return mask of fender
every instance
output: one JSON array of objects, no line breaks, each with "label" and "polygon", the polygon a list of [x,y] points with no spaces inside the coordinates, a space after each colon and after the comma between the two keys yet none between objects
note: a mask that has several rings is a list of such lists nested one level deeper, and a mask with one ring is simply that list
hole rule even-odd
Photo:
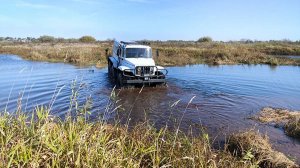
[{"label": "fender", "polygon": [[112,56],[108,58],[113,64],[113,67],[116,68],[117,68],[118,64],[118,60],[113,56]]},{"label": "fender", "polygon": [[165,68],[161,66],[156,66],[158,71],[163,70],[165,70]]},{"label": "fender", "polygon": [[129,70],[130,68],[126,66],[119,66],[118,68],[120,71]]}]

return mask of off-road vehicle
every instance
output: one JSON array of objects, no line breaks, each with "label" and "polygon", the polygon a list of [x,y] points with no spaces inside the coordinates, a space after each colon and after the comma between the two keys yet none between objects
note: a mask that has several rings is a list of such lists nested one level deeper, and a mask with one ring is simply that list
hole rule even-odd
[{"label": "off-road vehicle", "polygon": [[112,55],[108,57],[108,74],[112,79],[116,81],[117,85],[121,87],[127,84],[166,84],[166,78],[167,70],[163,67],[156,65],[152,57],[152,50],[150,46],[140,44],[136,42],[126,42],[120,41],[122,42],[115,41],[113,47]]}]

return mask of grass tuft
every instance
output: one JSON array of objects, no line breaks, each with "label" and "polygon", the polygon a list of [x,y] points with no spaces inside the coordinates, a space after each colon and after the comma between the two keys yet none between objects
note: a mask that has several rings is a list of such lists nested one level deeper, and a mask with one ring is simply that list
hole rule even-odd
[{"label": "grass tuft", "polygon": [[246,162],[250,162],[255,163],[261,167],[283,168],[290,167],[298,167],[294,162],[290,160],[283,154],[277,151],[274,151],[271,146],[267,136],[263,136],[259,134],[259,133],[252,130],[251,131],[240,133],[233,135],[229,138],[228,149],[236,156],[242,159]]},{"label": "grass tuft", "polygon": [[267,107],[265,108],[264,108],[256,115],[250,118],[257,120],[264,123],[273,123],[277,125],[275,126],[282,125],[285,131],[286,134],[292,137],[299,138],[300,138],[300,112],[298,111],[292,111],[284,109]]}]

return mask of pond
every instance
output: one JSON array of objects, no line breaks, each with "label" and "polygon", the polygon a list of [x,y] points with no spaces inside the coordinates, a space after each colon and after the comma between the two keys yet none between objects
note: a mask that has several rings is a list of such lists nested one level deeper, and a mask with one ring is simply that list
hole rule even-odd
[{"label": "pond", "polygon": [[[282,66],[272,67],[265,65],[224,65],[220,66],[194,65],[193,66],[171,67],[167,68],[169,72],[167,79],[168,87],[149,87],[129,89],[115,90],[116,98],[123,109],[105,115],[106,119],[113,120],[117,118],[124,122],[136,123],[148,119],[158,128],[167,125],[174,125],[179,123],[182,130],[187,131],[191,128],[198,130],[202,125],[210,135],[218,140],[233,132],[255,128],[268,135],[275,148],[293,157],[300,158],[300,142],[286,136],[282,130],[247,119],[250,115],[256,114],[262,107],[268,106],[300,110],[300,67],[294,66]],[[50,106],[52,114],[63,118],[70,106],[70,98],[72,94],[72,84],[77,86],[75,90],[79,89],[78,102],[80,106],[91,99],[92,104],[90,120],[95,120],[100,116],[104,115],[114,84],[108,79],[107,68],[98,69],[94,67],[80,67],[62,63],[37,62],[24,60],[17,56],[7,55],[0,55],[0,111],[14,112],[19,108],[29,113],[38,105]]]}]

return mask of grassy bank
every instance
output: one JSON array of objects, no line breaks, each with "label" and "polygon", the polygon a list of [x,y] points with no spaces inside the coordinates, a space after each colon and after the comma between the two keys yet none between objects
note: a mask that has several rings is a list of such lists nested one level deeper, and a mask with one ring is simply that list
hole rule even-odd
[{"label": "grassy bank", "polygon": [[173,43],[152,43],[153,48],[158,49],[160,54],[158,58],[158,62],[164,65],[174,65],[178,64],[181,65],[202,63],[209,64],[219,65],[224,64],[257,64],[280,65],[300,65],[300,60],[294,60],[288,59],[284,57],[274,57],[274,55],[300,55],[300,45],[298,44],[275,43],[259,42],[250,44],[237,42],[233,43],[227,43],[212,42],[208,43]]},{"label": "grassy bank", "polygon": [[0,167],[252,167],[260,166],[265,167],[296,167],[294,163],[286,158],[282,153],[273,151],[267,139],[255,132],[248,132],[231,136],[226,149],[222,150],[214,150],[211,146],[210,138],[204,133],[198,137],[191,136],[181,133],[170,132],[167,128],[157,130],[148,123],[141,123],[128,130],[126,126],[114,125],[108,125],[101,121],[92,123],[87,122],[84,116],[80,115],[72,119],[68,117],[63,121],[49,115],[49,111],[45,108],[37,108],[30,118],[20,112],[14,116],[5,113],[0,116]]},{"label": "grassy bank", "polygon": [[111,43],[0,43],[0,53],[5,54],[11,54],[18,55],[26,59],[38,61],[62,62],[70,63],[78,65],[95,65],[99,67],[106,66],[106,56],[105,49],[111,47]]},{"label": "grassy bank", "polygon": [[263,108],[256,116],[252,117],[254,119],[264,123],[272,123],[276,125],[274,126],[282,126],[284,129],[286,134],[292,137],[294,137],[300,139],[300,112],[298,111],[292,111],[284,109],[273,108],[267,107],[268,108]]},{"label": "grassy bank", "polygon": [[[231,43],[211,42],[206,42],[202,43],[196,42],[150,42],[150,45],[153,49],[154,58],[158,64],[166,66],[183,65],[204,63],[213,65],[228,64],[258,64],[281,65],[300,65],[300,59],[291,59],[283,57],[275,57],[272,55],[300,55],[300,43],[287,43],[263,42],[247,43],[235,42]],[[112,42],[78,43],[8,43],[2,42],[0,45],[0,54],[12,54],[19,55],[26,59],[35,60],[49,61],[64,62],[85,65],[89,65],[93,64],[99,66],[106,66],[106,48],[111,53]]]}]

